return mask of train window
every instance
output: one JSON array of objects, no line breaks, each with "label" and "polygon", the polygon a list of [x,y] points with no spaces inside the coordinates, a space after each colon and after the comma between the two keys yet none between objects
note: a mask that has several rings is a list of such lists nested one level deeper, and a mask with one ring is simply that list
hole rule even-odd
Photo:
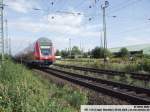
[{"label": "train window", "polygon": [[41,51],[42,55],[46,55],[44,56],[49,55],[51,54],[51,50],[49,49],[42,48]]}]

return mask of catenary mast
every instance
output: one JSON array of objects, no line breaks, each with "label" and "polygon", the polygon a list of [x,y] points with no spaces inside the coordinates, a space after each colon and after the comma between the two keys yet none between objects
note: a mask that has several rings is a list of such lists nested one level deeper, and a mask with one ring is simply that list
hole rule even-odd
[{"label": "catenary mast", "polygon": [[0,43],[1,57],[1,62],[5,61],[4,60],[4,34],[3,21],[3,8],[4,10],[3,0],[0,0],[0,20],[1,18],[0,23]]}]

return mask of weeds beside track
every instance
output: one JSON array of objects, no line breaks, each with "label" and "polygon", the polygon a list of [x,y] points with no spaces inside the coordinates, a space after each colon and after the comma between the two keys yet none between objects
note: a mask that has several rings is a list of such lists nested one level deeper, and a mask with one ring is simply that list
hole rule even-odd
[{"label": "weeds beside track", "polygon": [[65,68],[70,68],[83,71],[91,72],[103,74],[109,75],[113,75],[113,76],[117,75],[121,76],[126,74],[131,75],[132,78],[140,80],[149,81],[150,81],[150,74],[144,74],[140,73],[130,72],[117,71],[113,70],[101,69],[92,68],[86,67],[82,67],[69,65],[55,64],[53,65]]},{"label": "weeds beside track", "polygon": [[24,66],[23,65],[14,63],[10,60],[7,60],[0,69],[0,112],[77,112],[79,109],[81,104],[85,104],[89,101],[88,100],[85,94],[70,87],[63,85],[65,86],[60,87],[46,79],[44,79],[41,77],[36,73],[28,69]]},{"label": "weeds beside track", "polygon": [[42,69],[42,71],[52,74],[54,74],[56,76],[67,80],[80,85],[96,91],[112,96],[126,101],[132,104],[150,104],[150,99],[149,92],[150,94],[150,89],[143,88],[139,87],[132,86],[119,83],[106,80],[96,78],[88,76],[85,76],[73,73],[67,72],[65,71],[52,68],[48,68],[46,69]]}]

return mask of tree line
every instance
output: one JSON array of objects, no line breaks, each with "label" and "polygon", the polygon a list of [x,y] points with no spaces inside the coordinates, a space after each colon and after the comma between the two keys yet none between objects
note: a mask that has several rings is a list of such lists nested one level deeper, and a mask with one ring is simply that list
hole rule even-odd
[{"label": "tree line", "polygon": [[[104,51],[107,57],[112,57],[114,55],[110,50],[106,49],[104,50],[104,48],[100,47],[96,47],[93,49],[87,52],[83,52],[83,51],[78,48],[80,47],[74,46],[73,46],[71,50],[63,50],[59,51],[58,49],[56,52],[56,56],[60,56],[64,58],[72,58],[79,57],[88,58],[86,57],[95,58],[104,58]],[[130,53],[127,48],[123,47],[125,48],[121,48],[117,55],[119,57],[129,57],[130,55]]]}]

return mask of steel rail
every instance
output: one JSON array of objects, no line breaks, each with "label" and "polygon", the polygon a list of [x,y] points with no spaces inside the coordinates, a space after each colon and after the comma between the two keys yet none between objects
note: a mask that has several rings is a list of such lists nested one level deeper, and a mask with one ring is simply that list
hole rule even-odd
[{"label": "steel rail", "polygon": [[117,71],[113,70],[99,69],[87,67],[82,67],[70,65],[55,64],[53,65],[66,68],[74,68],[72,69],[80,70],[84,71],[97,73],[109,75],[117,75],[121,76],[127,74],[131,75],[131,77],[136,79],[148,81],[150,80],[150,74],[144,74],[140,73],[130,72]]},{"label": "steel rail", "polygon": [[115,97],[126,101],[132,104],[150,104],[150,89],[149,89],[138,87],[128,85],[116,82],[114,82],[102,79],[95,78],[93,77],[80,75],[75,73],[71,73],[63,70],[60,70],[52,68],[47,68],[49,69],[42,69],[42,71],[52,74],[54,74],[56,76],[67,80],[80,85],[96,91],[109,95],[113,97]]}]

